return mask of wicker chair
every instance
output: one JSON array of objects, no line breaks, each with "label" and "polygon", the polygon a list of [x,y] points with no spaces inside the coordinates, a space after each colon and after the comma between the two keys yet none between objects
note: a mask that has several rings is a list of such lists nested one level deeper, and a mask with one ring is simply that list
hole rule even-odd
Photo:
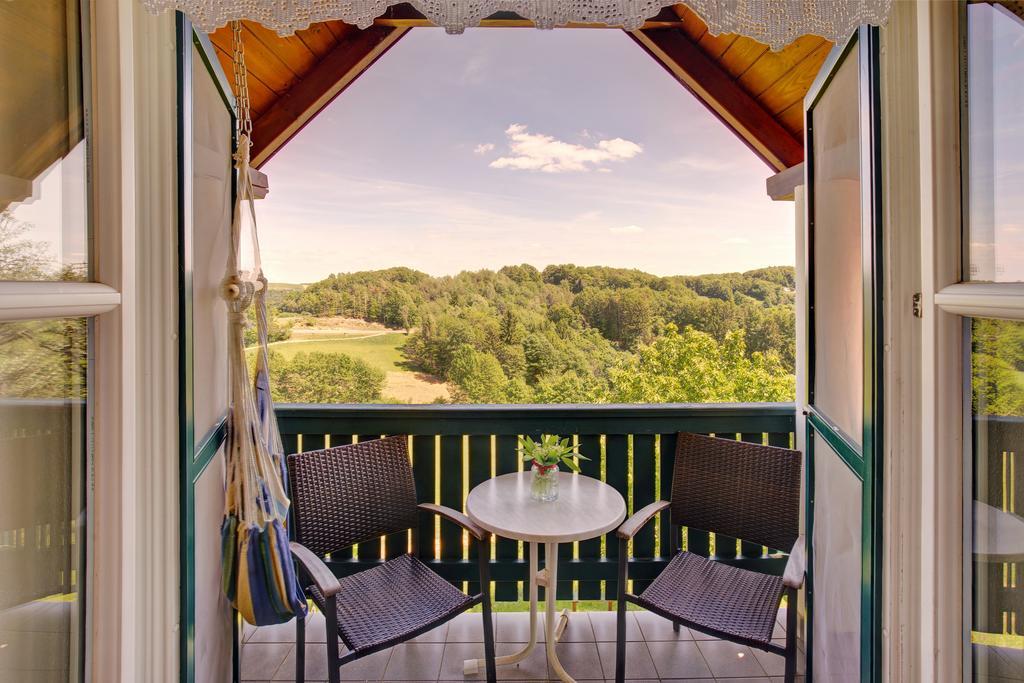
[{"label": "wicker chair", "polygon": [[[681,625],[723,639],[786,656],[785,680],[793,682],[796,672],[796,596],[804,581],[804,540],[798,533],[801,454],[797,451],[686,433],[678,435],[670,503],[662,500],[643,507],[619,527],[618,603],[616,681],[622,683],[625,675],[626,602],[633,603],[672,621],[677,632]],[[724,564],[678,549],[683,526],[720,533],[781,550],[792,549],[783,576],[768,575]],[[664,509],[671,511],[671,561],[640,595],[626,593],[628,573],[628,542],[643,526]],[[786,645],[782,648],[770,641],[782,596],[788,596]]]},{"label": "wicker chair", "polygon": [[[483,607],[483,627],[487,680],[495,682],[494,644],[489,593],[489,535],[461,513],[444,506],[417,503],[406,435],[291,455],[286,459],[290,482],[295,539],[290,545],[307,593],[325,616],[329,683],[338,683],[342,665],[422,634],[480,603]],[[322,560],[326,554],[391,533],[418,528],[420,512],[437,515],[466,529],[479,545],[479,576],[482,593],[466,595],[411,554],[402,555],[349,576],[337,578]],[[305,619],[296,620],[296,683],[304,682]],[[344,655],[339,654],[338,639],[349,649]]]}]

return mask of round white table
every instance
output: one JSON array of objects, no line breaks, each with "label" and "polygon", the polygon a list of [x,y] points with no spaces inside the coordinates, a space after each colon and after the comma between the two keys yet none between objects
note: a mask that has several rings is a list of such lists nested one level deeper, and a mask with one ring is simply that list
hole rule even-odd
[{"label": "round white table", "polygon": [[[555,647],[568,622],[568,610],[563,610],[556,626],[556,599],[558,544],[589,539],[616,529],[626,517],[626,504],[622,496],[613,488],[593,478],[566,472],[559,472],[559,498],[551,503],[532,500],[530,493],[531,472],[527,471],[498,476],[476,486],[467,497],[466,513],[473,522],[495,535],[530,543],[529,562],[530,639],[524,650],[496,658],[496,665],[515,664],[527,657],[537,643],[538,584],[546,587],[545,645],[548,662],[561,680],[567,683],[573,682],[558,660]],[[484,666],[483,660],[475,659],[464,662],[464,672],[469,675],[479,672]],[[538,572],[538,550],[541,543],[545,545],[545,568]]]}]

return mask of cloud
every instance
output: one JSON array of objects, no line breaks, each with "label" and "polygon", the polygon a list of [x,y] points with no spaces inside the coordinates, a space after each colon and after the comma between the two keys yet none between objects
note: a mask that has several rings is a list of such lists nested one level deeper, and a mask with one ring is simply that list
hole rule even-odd
[{"label": "cloud", "polygon": [[477,145],[474,149],[474,153],[478,155],[483,155],[489,153],[495,149],[495,145],[492,143],[483,143]]},{"label": "cloud", "polygon": [[640,227],[641,226],[630,224],[632,225],[618,226],[609,228],[609,232],[616,234],[638,234],[644,232],[644,228]]},{"label": "cloud", "polygon": [[549,135],[530,133],[524,124],[512,124],[506,130],[510,155],[500,157],[489,164],[491,168],[537,171],[552,173],[588,171],[609,162],[630,159],[642,153],[642,145],[620,138],[600,140],[592,147],[559,140]]},{"label": "cloud", "polygon": [[678,158],[667,165],[673,170],[678,171],[687,170],[705,172],[727,172],[732,171],[737,168],[737,164],[736,159],[724,158],[720,155],[709,156],[693,155],[689,155]]}]

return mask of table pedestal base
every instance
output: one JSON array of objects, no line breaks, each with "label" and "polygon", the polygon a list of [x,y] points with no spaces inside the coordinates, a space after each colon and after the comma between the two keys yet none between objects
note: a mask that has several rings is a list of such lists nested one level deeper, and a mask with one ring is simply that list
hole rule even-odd
[{"label": "table pedestal base", "polygon": [[[566,608],[556,615],[558,543],[545,543],[545,569],[538,572],[538,559],[539,543],[530,542],[529,589],[530,613],[530,640],[522,650],[508,655],[496,657],[495,662],[497,666],[516,664],[526,658],[537,644],[538,585],[543,585],[546,589],[545,624],[545,647],[548,662],[559,679],[565,683],[575,683],[573,678],[565,671],[558,659],[555,647],[562,636],[568,623],[569,612]],[[485,669],[485,662],[481,659],[464,660],[464,675],[474,675]]]}]

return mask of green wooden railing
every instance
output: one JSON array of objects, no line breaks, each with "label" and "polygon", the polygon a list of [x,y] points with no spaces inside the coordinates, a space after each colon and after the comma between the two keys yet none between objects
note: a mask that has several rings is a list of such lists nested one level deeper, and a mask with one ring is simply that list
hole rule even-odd
[{"label": "green wooden railing", "polygon": [[[781,446],[791,446],[795,419],[793,404],[662,404],[658,405],[440,405],[418,406],[388,405],[279,405],[277,412],[286,452],[300,452],[396,434],[408,434],[419,502],[437,502],[462,511],[469,489],[492,476],[522,469],[516,452],[518,435],[555,434],[572,437],[587,461],[579,461],[582,471],[615,487],[626,499],[630,512],[669,494],[677,432],[686,431]],[[561,546],[558,598],[585,600],[614,599],[618,544],[609,536]],[[417,532],[420,557],[452,582],[473,582],[477,572],[474,551],[454,524],[423,525]],[[693,529],[684,529],[682,542],[687,550],[735,564],[780,573],[785,561],[763,547]],[[638,591],[663,568],[670,545],[669,524],[660,520],[640,532],[632,543],[630,575]],[[520,600],[528,566],[522,543],[496,538],[492,550],[492,575],[496,600]],[[411,538],[393,535],[331,556],[328,564],[341,576],[410,550]]]}]

